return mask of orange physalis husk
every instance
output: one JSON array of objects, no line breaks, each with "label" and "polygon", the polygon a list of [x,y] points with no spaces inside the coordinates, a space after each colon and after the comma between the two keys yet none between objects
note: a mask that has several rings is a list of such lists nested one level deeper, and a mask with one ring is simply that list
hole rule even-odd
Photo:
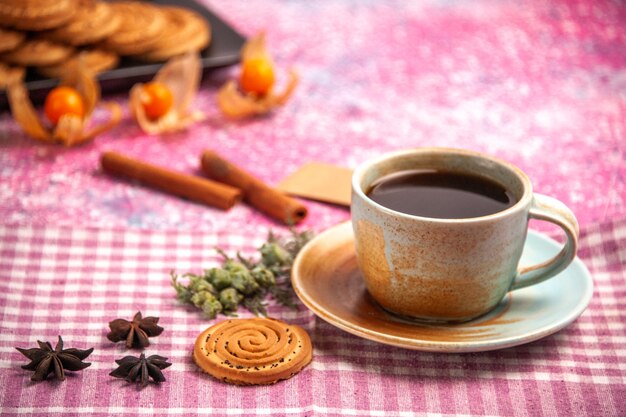
[{"label": "orange physalis husk", "polygon": [[[275,108],[285,104],[293,92],[298,82],[297,74],[294,70],[290,70],[287,84],[281,93],[275,93],[273,86],[266,94],[260,95],[243,92],[239,89],[236,81],[230,80],[219,90],[217,98],[218,104],[223,113],[230,117],[237,118],[243,118],[252,116],[266,114]],[[267,60],[273,67],[273,63],[265,45],[265,37],[263,33],[251,39],[242,47],[241,54],[242,63],[247,60],[261,58]]]},{"label": "orange physalis husk", "polygon": [[100,98],[100,89],[94,74],[86,69],[79,59],[77,64],[71,68],[61,80],[60,85],[65,85],[75,88],[81,96],[85,105],[85,113],[84,117],[70,114],[62,115],[56,125],[50,128],[43,124],[29,97],[24,81],[23,73],[18,77],[13,77],[7,81],[7,91],[9,104],[14,118],[17,122],[28,135],[44,143],[59,143],[69,146],[79,145],[89,141],[118,124],[122,116],[121,107],[115,103],[107,103],[103,105],[112,113],[109,120],[103,124],[87,129],[92,114]]},{"label": "orange physalis husk", "polygon": [[199,87],[202,70],[200,59],[197,53],[188,53],[169,60],[156,74],[153,81],[164,84],[171,92],[173,96],[173,103],[171,108],[166,114],[155,120],[151,120],[147,115],[144,109],[142,97],[144,84],[140,83],[133,86],[130,92],[130,100],[129,105],[134,118],[145,133],[152,134],[165,133],[183,130],[193,123],[204,119],[204,113],[197,111],[188,112],[188,109]]}]

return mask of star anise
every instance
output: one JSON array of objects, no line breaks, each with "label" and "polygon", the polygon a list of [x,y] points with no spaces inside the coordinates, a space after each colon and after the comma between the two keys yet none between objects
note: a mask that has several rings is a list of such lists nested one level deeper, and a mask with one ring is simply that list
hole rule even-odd
[{"label": "star anise", "polygon": [[151,377],[156,384],[166,380],[161,371],[161,370],[173,365],[167,361],[167,358],[157,355],[152,355],[146,358],[143,352],[139,357],[127,356],[115,362],[120,366],[109,374],[117,378],[123,378],[129,382],[138,382],[143,388],[147,385]]},{"label": "star anise", "polygon": [[67,349],[63,349],[63,339],[58,335],[58,341],[54,350],[49,342],[38,341],[39,348],[24,349],[20,348],[15,348],[32,362],[22,366],[23,369],[35,371],[34,375],[31,378],[32,381],[38,381],[45,380],[50,373],[54,373],[57,379],[61,381],[65,379],[65,370],[74,371],[79,371],[91,365],[91,363],[86,363],[82,361],[92,353],[93,348],[82,350],[73,348]]},{"label": "star anise", "polygon": [[148,338],[160,335],[164,329],[157,325],[159,317],[148,317],[142,318],[141,312],[137,312],[131,321],[123,319],[115,319],[108,324],[111,330],[106,337],[113,342],[118,342],[122,340],[126,340],[126,347],[129,348],[135,347],[144,348],[150,345]]}]

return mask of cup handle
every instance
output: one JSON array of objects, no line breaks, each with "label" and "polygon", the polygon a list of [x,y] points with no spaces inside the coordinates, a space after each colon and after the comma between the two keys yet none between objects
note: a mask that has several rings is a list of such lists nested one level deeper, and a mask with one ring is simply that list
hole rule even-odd
[{"label": "cup handle", "polygon": [[566,235],[567,240],[561,251],[551,259],[540,264],[522,268],[519,271],[517,276],[513,282],[510,290],[514,290],[522,288],[542,282],[554,276],[565,269],[575,259],[578,243],[579,225],[572,211],[564,204],[558,200],[547,196],[534,193],[533,200],[529,213],[529,218],[551,222],[562,228]]}]

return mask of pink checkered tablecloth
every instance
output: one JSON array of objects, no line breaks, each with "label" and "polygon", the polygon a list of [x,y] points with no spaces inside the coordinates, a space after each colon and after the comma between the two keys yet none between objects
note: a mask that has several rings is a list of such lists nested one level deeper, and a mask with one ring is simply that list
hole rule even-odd
[{"label": "pink checkered tablecloth", "polygon": [[[482,0],[371,1],[351,0],[316,2],[282,0],[202,1],[243,35],[250,36],[264,30],[282,82],[287,68],[296,68],[301,81],[289,104],[270,115],[237,123],[220,118],[214,105],[218,87],[238,72],[234,66],[207,74],[192,106],[208,114],[210,121],[169,136],[144,135],[129,116],[125,93],[103,95],[125,106],[124,120],[118,126],[84,146],[69,149],[37,143],[25,135],[7,112],[0,111],[0,416],[147,415],[392,416],[626,416],[626,78],[626,2],[607,0],[502,1]],[[322,321],[301,305],[297,311],[271,305],[269,315],[303,326],[311,335],[315,347],[313,363],[293,378],[268,387],[236,387],[220,383],[197,371],[189,356],[195,336],[213,322],[177,302],[169,282],[169,270],[194,271],[217,264],[215,246],[252,254],[271,229],[286,235],[286,229],[243,203],[226,212],[179,199],[130,182],[106,176],[97,166],[101,152],[111,150],[190,174],[197,174],[201,151],[210,148],[272,185],[307,162],[321,161],[351,168],[386,151],[427,146],[458,147],[484,152],[514,163],[529,175],[537,192],[559,198],[577,214],[582,232],[580,257],[593,274],[594,294],[589,307],[574,323],[554,335],[526,345],[484,353],[452,354],[418,352],[379,344],[350,335]],[[117,317],[131,318],[137,310],[160,317],[165,330],[146,351],[168,357],[174,365],[164,371],[167,382],[138,391],[107,375],[126,351],[106,341],[107,323]],[[54,342],[61,333],[68,347],[95,348],[89,360],[93,365],[61,382],[31,383],[18,347],[34,347],[38,339]],[[309,215],[300,228],[320,232],[351,217],[347,209],[308,201]]]},{"label": "pink checkered tablecloth", "polygon": [[[580,256],[592,271],[596,290],[588,310],[571,326],[545,339],[517,347],[492,352],[463,354],[428,353],[387,346],[356,337],[329,325],[302,306],[296,311],[280,306],[270,306],[270,316],[303,326],[310,333],[315,350],[313,362],[294,378],[266,387],[238,387],[216,381],[197,369],[190,356],[196,336],[211,323],[191,308],[179,304],[170,285],[170,269],[184,271],[213,266],[217,260],[214,246],[250,253],[261,241],[258,234],[144,231],[127,229],[48,227],[0,227],[0,414],[4,416],[95,415],[211,415],[331,416],[338,415],[377,416],[618,416],[626,414],[626,219],[583,230]],[[132,316],[136,310],[159,317],[165,330],[146,350],[147,354],[155,353],[169,358],[174,365],[164,371],[167,382],[139,390],[107,375],[115,368],[114,360],[126,355],[125,349],[106,340],[109,319]],[[30,373],[19,368],[25,359],[13,347],[30,347],[37,340],[54,340],[61,333],[68,347],[93,348],[90,367],[69,377],[63,382],[30,383]]]}]

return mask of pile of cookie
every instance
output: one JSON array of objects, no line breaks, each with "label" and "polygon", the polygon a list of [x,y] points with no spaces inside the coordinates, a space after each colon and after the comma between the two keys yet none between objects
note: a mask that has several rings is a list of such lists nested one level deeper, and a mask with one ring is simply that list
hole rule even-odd
[{"label": "pile of cookie", "polygon": [[32,68],[45,77],[60,77],[80,55],[87,67],[96,73],[114,68],[118,65],[120,57],[127,56],[147,62],[161,62],[189,51],[200,51],[210,44],[211,33],[208,21],[192,10],[175,6],[161,6],[143,1],[63,0],[0,0],[0,66],[6,69]]}]

